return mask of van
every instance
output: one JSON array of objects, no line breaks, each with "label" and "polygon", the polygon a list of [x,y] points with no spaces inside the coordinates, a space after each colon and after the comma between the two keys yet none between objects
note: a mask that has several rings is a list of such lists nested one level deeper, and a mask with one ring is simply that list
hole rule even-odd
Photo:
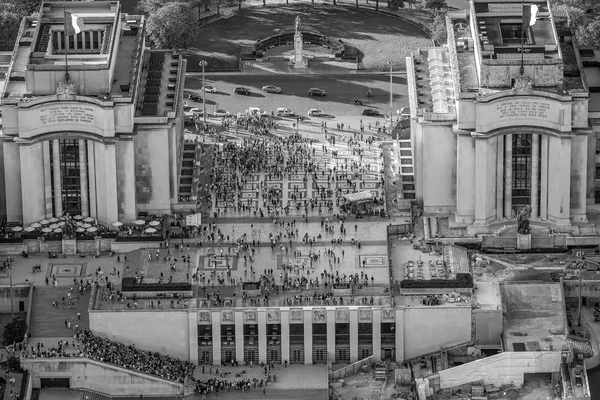
[{"label": "van", "polygon": [[247,111],[249,115],[250,114],[254,114],[258,115],[263,114],[263,111],[258,107],[249,107]]}]

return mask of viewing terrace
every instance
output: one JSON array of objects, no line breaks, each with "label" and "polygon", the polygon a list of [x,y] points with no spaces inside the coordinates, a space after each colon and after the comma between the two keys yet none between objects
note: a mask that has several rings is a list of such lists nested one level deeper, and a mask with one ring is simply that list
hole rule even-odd
[{"label": "viewing terrace", "polygon": [[182,82],[182,78],[185,72],[185,61],[177,54],[173,54],[166,51],[145,51],[142,62],[142,73],[140,77],[138,104],[135,115],[137,117],[174,117],[178,99],[177,98],[178,89]]}]

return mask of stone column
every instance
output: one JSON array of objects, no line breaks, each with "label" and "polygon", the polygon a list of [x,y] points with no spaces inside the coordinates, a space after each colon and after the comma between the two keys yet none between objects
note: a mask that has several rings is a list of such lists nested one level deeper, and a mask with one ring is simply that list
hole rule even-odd
[{"label": "stone column", "polygon": [[109,224],[118,220],[116,165],[115,143],[95,143],[94,147],[95,151],[95,164],[97,207],[98,213],[97,217],[99,221]]},{"label": "stone column", "polygon": [[587,218],[586,214],[587,208],[586,196],[587,176],[588,140],[587,135],[578,135],[571,138],[571,175],[570,180],[571,184],[570,203],[570,217],[573,222],[587,222]]},{"label": "stone column", "polygon": [[548,156],[549,160],[548,171],[548,220],[553,223],[560,225],[570,225],[570,219],[571,165],[571,137],[557,137],[551,136],[549,139],[549,152]]},{"label": "stone column", "polygon": [[96,143],[94,141],[90,140],[87,147],[87,162],[89,182],[88,186],[89,192],[89,208],[91,217],[97,218],[97,202],[96,195],[97,197],[96,184],[95,161],[95,147]]},{"label": "stone column", "polygon": [[86,144],[86,140],[79,140],[79,152],[80,174],[80,180],[81,202],[81,215],[85,217],[89,217],[89,199],[88,182],[87,153]]},{"label": "stone column", "polygon": [[313,347],[312,338],[312,310],[304,310],[304,359],[306,365],[312,365],[313,363],[312,351]]},{"label": "stone column", "polygon": [[[22,191],[21,187],[22,183],[22,175],[20,160],[20,152],[18,144],[6,141],[2,146],[4,158],[4,173],[5,187],[6,205],[7,221],[21,221],[23,217],[22,198]],[[23,175],[27,176],[25,170]]]},{"label": "stone column", "polygon": [[267,363],[267,343],[266,314],[266,310],[262,309],[262,310],[257,311],[258,335],[258,341],[259,363]]},{"label": "stone column", "polygon": [[213,365],[217,366],[221,366],[221,327],[220,323],[221,319],[221,313],[218,311],[213,311],[211,321],[212,319],[212,331],[213,353]]},{"label": "stone column", "polygon": [[395,321],[396,325],[395,324],[396,335],[395,350],[396,362],[403,362],[405,353],[404,350],[404,336],[405,338],[404,331],[405,327],[404,320],[404,309],[396,309]]},{"label": "stone column", "polygon": [[135,174],[135,152],[133,139],[127,140],[122,138],[116,145],[117,165],[117,177],[119,212],[119,221],[126,222],[133,222],[136,218],[136,202],[135,183],[136,179]]},{"label": "stone column", "polygon": [[53,171],[54,189],[54,214],[57,218],[63,215],[62,207],[62,186],[60,164],[60,147],[58,139],[54,139],[52,142]]},{"label": "stone column", "polygon": [[57,42],[57,48],[60,52],[62,50],[63,44],[63,38],[64,36],[62,31],[58,31],[56,32]]},{"label": "stone column", "polygon": [[474,221],[475,215],[475,152],[474,139],[469,135],[457,135],[457,147],[456,202],[456,219],[457,223],[465,223],[470,224]]},{"label": "stone column", "polygon": [[44,173],[44,183],[45,205],[45,218],[51,218],[52,216],[53,205],[52,190],[52,169],[50,161],[50,149],[51,141],[45,141],[41,143],[43,147]]},{"label": "stone column", "polygon": [[242,366],[244,362],[244,332],[243,311],[235,311],[235,329],[234,327],[235,334],[235,347],[236,361]]},{"label": "stone column", "polygon": [[504,160],[504,218],[510,219],[513,217],[512,208],[512,142],[512,135],[505,135],[504,138],[505,143]]},{"label": "stone column", "polygon": [[326,315],[327,335],[327,347],[328,361],[335,362],[335,350],[336,346],[335,341],[335,310],[325,310]]},{"label": "stone column", "polygon": [[42,142],[30,145],[19,145],[20,157],[20,166],[21,170],[26,172],[21,176],[25,178],[21,183],[22,197],[23,225],[27,226],[44,218],[45,214],[44,177],[44,172]]},{"label": "stone column", "polygon": [[540,159],[541,163],[540,186],[540,214],[539,216],[541,220],[548,220],[548,170],[549,160],[548,155],[549,143],[549,135],[541,135],[541,150]]},{"label": "stone column", "polygon": [[349,311],[350,344],[350,363],[357,362],[359,358],[358,347],[358,309],[353,309]]},{"label": "stone column", "polygon": [[289,310],[280,310],[281,332],[281,352],[282,350],[281,361],[283,365],[287,359],[289,364],[290,356],[290,329],[289,314]]},{"label": "stone column", "polygon": [[373,316],[372,328],[373,336],[372,334],[373,354],[373,359],[378,362],[381,361],[381,309],[377,308],[372,310]]},{"label": "stone column", "polygon": [[496,159],[497,153],[497,136],[490,138],[475,138],[475,163],[477,166],[475,170],[475,180],[476,186],[475,195],[475,224],[482,226],[492,222],[496,215],[496,181],[495,183],[497,163]]},{"label": "stone column", "polygon": [[189,361],[195,365],[197,365],[199,360],[198,359],[198,312],[188,312],[188,321],[189,343]]},{"label": "stone column", "polygon": [[505,140],[506,136],[498,136],[497,156],[496,179],[496,219],[500,220],[504,218],[504,154]]},{"label": "stone column", "polygon": [[540,159],[539,150],[540,146],[539,135],[534,133],[532,136],[531,177],[531,207],[532,209],[531,218],[536,220],[539,216],[538,210],[539,206],[539,165]]},{"label": "stone column", "polygon": [[86,45],[87,33],[86,31],[82,31],[81,33],[82,37],[82,49],[86,49],[87,47]]}]

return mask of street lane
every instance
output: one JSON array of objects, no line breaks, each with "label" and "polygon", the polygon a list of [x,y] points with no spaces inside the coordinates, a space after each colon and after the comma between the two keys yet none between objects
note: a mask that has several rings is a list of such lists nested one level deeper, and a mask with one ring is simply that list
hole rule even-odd
[{"label": "street lane", "polygon": [[[219,91],[214,94],[206,93],[207,112],[212,114],[216,108],[225,109],[232,113],[243,112],[250,107],[259,107],[267,112],[275,111],[279,107],[288,107],[300,115],[306,116],[308,110],[312,108],[320,109],[330,117],[359,116],[364,108],[373,108],[384,114],[389,114],[389,75],[374,74],[370,75],[353,75],[349,74],[331,75],[227,75],[211,74],[206,76],[206,85],[212,85]],[[403,75],[393,76],[393,112],[408,106],[406,79]],[[201,74],[186,75],[185,98],[189,106],[202,107],[202,103],[192,102],[187,98],[190,93],[201,94],[202,80]],[[269,84],[281,87],[283,92],[279,94],[262,92],[261,87]],[[309,96],[307,91],[312,87],[318,87],[326,90],[326,97]],[[250,95],[233,94],[233,89],[237,86],[244,86],[252,90]],[[360,98],[365,106],[353,105],[353,98]],[[375,97],[367,98],[366,93],[370,88]]]}]

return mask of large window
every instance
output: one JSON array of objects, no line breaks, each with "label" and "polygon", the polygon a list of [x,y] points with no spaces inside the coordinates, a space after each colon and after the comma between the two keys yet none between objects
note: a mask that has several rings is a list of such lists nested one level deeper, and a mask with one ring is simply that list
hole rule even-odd
[{"label": "large window", "polygon": [[80,171],[79,148],[79,140],[73,139],[59,139],[60,151],[60,160],[62,187],[62,203],[63,213],[67,212],[71,215],[77,215],[81,214],[81,192]]},{"label": "large window", "polygon": [[512,179],[512,204],[515,214],[523,207],[531,204],[531,156],[532,152],[531,143],[532,141],[531,134],[514,134],[512,137],[512,170],[513,174]]}]

